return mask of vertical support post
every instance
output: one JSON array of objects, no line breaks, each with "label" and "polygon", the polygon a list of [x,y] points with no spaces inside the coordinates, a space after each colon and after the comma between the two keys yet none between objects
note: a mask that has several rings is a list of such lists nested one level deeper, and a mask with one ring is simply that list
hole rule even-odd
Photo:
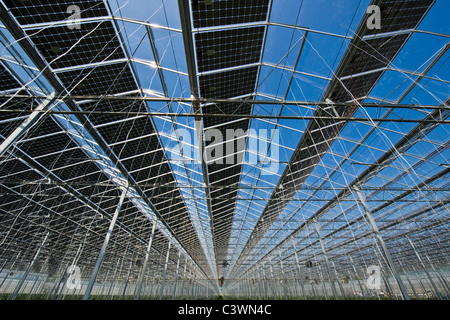
[{"label": "vertical support post", "polygon": [[397,300],[397,294],[396,296],[395,292],[391,286],[388,278],[384,272],[382,270],[381,275],[391,298]]},{"label": "vertical support post", "polygon": [[32,268],[39,257],[40,253],[42,250],[49,235],[48,231],[42,242],[31,262],[25,273],[24,273],[14,291],[10,299],[15,300],[29,273]]},{"label": "vertical support post", "polygon": [[184,295],[184,290],[186,278],[187,264],[187,255],[185,258],[185,262],[183,274],[183,279],[181,291],[181,299],[183,299]]},{"label": "vertical support post", "polygon": [[436,273],[438,274],[438,278],[439,278],[441,283],[443,286],[444,291],[445,291],[447,296],[449,296],[450,294],[450,289],[448,285],[447,281],[440,272]]},{"label": "vertical support post", "polygon": [[304,300],[306,300],[306,297],[303,284],[302,277],[302,273],[299,261],[298,254],[296,248],[295,241],[292,237],[292,244],[294,249],[294,253],[296,261],[297,268],[298,268],[300,279],[300,283]]},{"label": "vertical support post", "polygon": [[154,237],[156,226],[156,218],[155,216],[153,223],[151,233],[146,251],[146,252],[143,264],[136,288],[135,299],[138,300],[140,299],[140,296],[142,288],[143,281],[148,262],[149,256],[151,250],[152,242]]},{"label": "vertical support post", "polygon": [[[113,280],[112,280],[108,291],[107,296],[111,297],[111,300],[114,295],[114,289],[117,279],[117,278]],[[118,259],[113,273],[116,274],[120,264]]]},{"label": "vertical support post", "polygon": [[176,273],[174,287],[172,297],[173,301],[175,298],[175,297],[177,286],[178,279],[179,267],[180,263],[181,251],[179,251],[178,256],[176,269]]},{"label": "vertical support post", "polygon": [[[330,299],[329,298],[328,295],[328,291],[326,285],[325,286],[325,281],[320,281],[323,293],[325,296],[326,300]],[[322,271],[320,263],[319,265],[318,263],[317,268],[318,274],[321,276],[319,277],[323,279],[326,277],[322,276]]]},{"label": "vertical support post", "polygon": [[287,299],[288,293],[286,278],[285,272],[284,271],[284,267],[282,259],[281,252],[280,248],[279,247],[278,252],[280,260],[281,271],[283,276],[283,280],[281,280],[282,285],[285,298],[286,299]]},{"label": "vertical support post", "polygon": [[[418,296],[414,286],[408,275],[405,275],[405,277],[410,286],[413,293],[416,298],[419,298],[419,296]],[[398,261],[400,265],[403,270],[407,270],[408,272],[408,269],[404,267],[400,260],[398,260]],[[410,268],[410,269],[415,271],[417,271],[412,268]]]},{"label": "vertical support post", "polygon": [[441,294],[440,293],[431,276],[426,269],[427,269],[426,266],[418,253],[414,245],[409,236],[406,236],[406,237],[410,244],[413,249],[414,252],[422,266],[424,271],[427,276],[439,299],[443,299]]},{"label": "vertical support post", "polygon": [[123,300],[125,296],[127,290],[130,277],[132,270],[132,264],[130,261],[130,266],[128,270],[127,276],[124,287],[122,291],[121,299]]},{"label": "vertical support post", "polygon": [[[76,252],[73,260],[71,266],[75,266],[81,254],[83,243],[80,243],[80,244]],[[66,273],[67,273],[67,270],[69,267],[70,266],[66,267],[66,271],[63,273],[66,275],[66,279],[65,279],[59,294],[57,298],[57,300],[60,300],[63,292],[63,290],[66,286],[68,278],[69,278]]]},{"label": "vertical support post", "polygon": [[[13,269],[21,254],[21,252],[18,252],[18,253],[11,266],[10,269]],[[5,276],[0,284],[0,288],[2,288],[3,285],[7,279],[10,274],[10,272],[7,272],[5,275]],[[3,292],[6,292],[6,290],[3,290]],[[7,287],[10,285],[5,286]],[[6,265],[6,262],[5,263]]]},{"label": "vertical support post", "polygon": [[274,284],[277,282],[275,281],[274,280],[274,275],[273,271],[272,262],[271,258],[269,258],[269,266],[272,285],[271,288],[272,286],[275,297],[277,294],[276,286]]},{"label": "vertical support post", "polygon": [[333,276],[331,270],[331,269],[323,241],[321,236],[319,224],[318,224],[317,220],[314,220],[314,224],[318,235],[322,253],[324,257],[328,274],[331,285],[331,286],[335,299],[339,299],[338,296],[334,281],[333,280]]},{"label": "vertical support post", "polygon": [[197,291],[196,275],[193,270],[192,272],[192,276],[191,281],[192,279],[191,297],[196,297]]},{"label": "vertical support post", "polygon": [[43,110],[55,100],[55,92],[54,92],[47,96],[45,100],[37,106],[31,114],[1,143],[0,148],[0,157],[16,142],[17,142],[24,133],[29,129],[40,119],[43,114],[41,111]]},{"label": "vertical support post", "polygon": [[93,271],[83,298],[83,300],[88,300],[92,291],[94,285],[104,257],[114,227],[116,223],[117,218],[126,195],[128,190],[128,185],[123,190],[117,206],[106,235],[100,252],[98,257]]},{"label": "vertical support post", "polygon": [[[425,255],[433,270],[437,275],[441,275],[441,274],[438,269],[435,268],[432,262],[427,254],[425,254]],[[446,279],[443,276],[442,279],[439,279],[444,281],[441,281],[441,283],[443,286],[444,289],[447,285],[448,287]]]},{"label": "vertical support post", "polygon": [[265,284],[264,277],[260,269],[261,266],[259,264],[257,267],[257,272],[259,276],[258,280],[259,282],[259,291],[260,299],[264,296],[265,288]]},{"label": "vertical support post", "polygon": [[361,291],[361,296],[362,294],[363,298],[366,298],[366,295],[360,280],[360,278],[355,266],[354,262],[351,256],[349,256],[350,261],[356,276],[357,282],[359,286]]},{"label": "vertical support post", "polygon": [[392,258],[388,249],[379,231],[375,221],[373,218],[369,209],[362,194],[358,188],[354,188],[360,203],[363,207],[365,214],[371,228],[381,247],[386,260],[390,269],[391,269],[395,279],[404,299],[407,300],[411,300],[408,293],[393,262]]},{"label": "vertical support post", "polygon": [[261,265],[263,266],[261,267],[263,272],[264,280],[264,299],[268,299],[268,294],[269,292],[268,287],[269,287],[267,275],[266,274],[265,265]]},{"label": "vertical support post", "polygon": [[264,277],[261,277],[262,273],[260,269],[260,267],[262,266],[258,265],[256,267],[257,271],[257,273],[260,277],[259,278],[259,292],[260,296],[263,296],[264,288],[264,283],[263,281]]},{"label": "vertical support post", "polygon": [[[106,273],[105,280],[104,282],[103,280],[101,291],[100,290],[100,295],[101,299],[105,299],[106,301],[106,296],[103,295],[105,294],[103,294],[105,290],[107,282],[108,282],[108,278],[110,273],[110,269],[108,269]],[[131,271],[131,268],[130,269]]]},{"label": "vertical support post", "polygon": [[334,261],[331,261],[333,266],[333,268],[335,272],[336,278],[336,282],[337,282],[341,292],[341,294],[344,300],[345,299],[346,299],[345,291],[340,281]]},{"label": "vertical support post", "polygon": [[164,268],[163,275],[162,283],[160,293],[160,300],[162,300],[164,287],[165,283],[166,274],[168,265],[169,257],[171,246],[171,241],[169,240],[167,252]]},{"label": "vertical support post", "polygon": [[188,290],[189,290],[189,296],[191,300],[194,294],[194,274],[192,269],[192,265],[191,263],[189,274],[189,282],[190,286]]}]

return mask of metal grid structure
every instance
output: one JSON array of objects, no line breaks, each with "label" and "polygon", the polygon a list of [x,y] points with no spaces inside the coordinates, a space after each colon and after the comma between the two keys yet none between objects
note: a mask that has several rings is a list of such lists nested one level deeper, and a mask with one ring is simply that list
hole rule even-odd
[{"label": "metal grid structure", "polygon": [[0,4],[0,83],[0,292],[2,299],[197,299],[223,295],[236,298],[295,299],[447,299],[449,295],[449,140],[450,30],[443,14],[450,8],[446,0],[377,0],[327,1],[229,0],[110,1],[2,0]]}]

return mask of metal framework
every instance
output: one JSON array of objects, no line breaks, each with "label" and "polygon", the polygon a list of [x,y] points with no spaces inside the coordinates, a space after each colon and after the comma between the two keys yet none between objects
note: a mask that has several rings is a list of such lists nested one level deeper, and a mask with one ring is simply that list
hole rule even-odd
[{"label": "metal framework", "polygon": [[[438,18],[450,7],[445,0],[392,0],[335,1],[326,9],[313,0],[292,1],[288,9],[279,0],[205,0],[151,1],[144,10],[127,1],[1,0],[0,9],[0,296],[5,299],[174,299],[211,297],[217,295],[248,298],[315,299],[449,299],[449,197],[450,31]],[[369,6],[380,8],[381,16],[375,19]],[[341,14],[322,17],[334,11]]]}]

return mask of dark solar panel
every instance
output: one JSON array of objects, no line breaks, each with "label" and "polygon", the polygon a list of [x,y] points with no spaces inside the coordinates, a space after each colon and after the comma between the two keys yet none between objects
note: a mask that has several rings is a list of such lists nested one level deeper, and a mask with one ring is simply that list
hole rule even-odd
[{"label": "dark solar panel", "polygon": [[[108,144],[115,144],[112,149],[120,159],[124,159],[131,158],[128,160],[124,160],[123,163],[132,174],[134,179],[138,181],[152,177],[148,170],[143,168],[162,162],[164,157],[162,151],[156,151],[161,147],[156,136],[148,136],[155,132],[150,118],[146,117],[133,118],[132,120],[128,120],[122,116],[100,115],[90,115],[89,117],[93,123],[97,126],[101,124],[97,129]],[[145,104],[129,104],[119,101],[102,101],[97,103],[83,105],[83,110],[108,111],[126,110],[133,111],[145,111]]]},{"label": "dark solar panel", "polygon": [[[36,180],[42,177],[36,172],[32,170],[25,164],[17,159],[11,159],[8,161],[4,161],[0,162],[0,172],[7,173],[1,177],[0,181],[3,185],[14,187],[18,181],[23,180]],[[6,199],[2,199],[1,203],[7,203]]]},{"label": "dark solar panel", "polygon": [[210,27],[214,26],[265,21],[267,16],[269,0],[191,0],[194,25],[194,28]]},{"label": "dark solar panel", "polygon": [[344,102],[355,99],[363,97],[368,94],[379,78],[382,75],[383,71],[367,74],[352,78],[351,77],[342,81],[342,85],[340,82],[337,86],[330,97],[333,102]]},{"label": "dark solar panel", "polygon": [[109,21],[82,24],[80,29],[70,29],[64,26],[46,28],[38,31],[34,30],[27,30],[27,34],[31,35],[31,39],[48,62],[58,59],[51,64],[52,68],[61,68],[123,58],[125,58],[111,21]]},{"label": "dark solar panel", "polygon": [[[70,139],[68,135],[62,132],[57,134],[53,134],[51,139],[45,137],[39,138],[41,134],[48,126],[48,125],[44,125],[33,132],[30,136],[37,139],[30,143],[25,142],[20,144],[21,149],[29,155],[35,158],[47,155],[45,154],[64,152],[62,151],[68,148],[75,148],[76,144]],[[44,158],[41,158],[40,161],[42,161],[44,165],[49,165],[51,168],[52,162]],[[57,127],[53,120],[47,121],[47,124],[51,124],[51,121],[55,126],[54,130],[57,130]]]},{"label": "dark solar panel", "polygon": [[355,48],[354,52],[346,68],[343,73],[343,77],[352,74],[356,74],[367,71],[386,67],[395,56],[408,37],[408,34],[396,35],[398,36],[377,38],[361,42],[357,48]]},{"label": "dark solar panel", "polygon": [[[2,64],[0,64],[0,91],[4,91],[21,88],[21,84],[8,72]],[[12,100],[5,98],[0,98],[0,105],[2,105],[2,109],[16,109],[21,110],[30,109],[32,105],[31,100],[17,99]],[[24,119],[19,119],[17,120],[13,120],[6,122],[0,124],[0,135],[7,137]],[[20,113],[0,113],[0,121],[14,118],[23,115]],[[0,136],[0,141],[4,140]],[[26,94],[24,92],[20,94]]]},{"label": "dark solar panel", "polygon": [[[232,114],[237,115],[241,114],[243,115],[247,115],[251,113],[251,104],[240,104],[234,103],[232,104],[214,104],[206,105],[202,106],[202,110],[203,114]],[[233,120],[237,120],[224,117],[203,117],[204,129],[215,125],[224,123]],[[242,125],[245,126],[245,124]]]},{"label": "dark solar panel", "polygon": [[[144,117],[134,118],[132,120],[128,120],[122,115],[115,115],[107,114],[103,115],[99,114],[91,115],[88,117],[94,125],[103,125],[100,129],[107,137],[107,143],[113,143],[128,140],[140,137],[155,132],[149,118]],[[129,111],[137,112],[140,111],[145,111],[144,105],[134,104],[129,104],[129,108],[125,102],[115,101],[101,101],[100,103],[90,104],[81,104],[84,111],[103,111],[107,112],[120,111],[124,112]]]},{"label": "dark solar panel", "polygon": [[254,92],[257,75],[258,67],[249,67],[230,71],[200,76],[200,93],[203,98],[230,98],[250,94]]},{"label": "dark solar panel", "polygon": [[259,61],[265,28],[261,27],[230,29],[221,31],[201,33],[195,35],[198,68],[199,72],[203,72],[212,70],[225,68],[254,63]]},{"label": "dark solar panel", "polygon": [[0,64],[0,85],[1,83],[0,91],[4,91],[19,88],[21,87],[20,83],[7,71],[3,65],[4,64]]},{"label": "dark solar panel", "polygon": [[[53,172],[60,178],[64,180],[74,182],[80,179],[86,184],[87,181],[94,183],[101,181],[108,181],[108,178],[99,169],[95,162],[88,162],[89,158],[67,134],[63,132],[57,123],[51,117],[47,117],[37,126],[35,126],[29,134],[29,137],[35,139],[19,143],[20,149],[33,158],[46,168],[52,168]],[[75,185],[75,188],[87,196],[91,196],[95,190],[88,190],[89,188]],[[52,134],[49,138],[48,134]]]},{"label": "dark solar panel", "polygon": [[380,6],[381,14],[381,29],[369,29],[366,34],[372,34],[383,33],[401,30],[405,30],[414,28],[433,2],[433,0],[407,0],[403,1],[393,0],[386,0],[381,2]]},{"label": "dark solar panel", "polygon": [[[20,112],[10,112],[0,113],[0,121],[6,121],[4,122],[0,123],[0,135],[6,137],[10,135],[29,115],[28,113],[24,113]],[[10,109],[19,110],[29,110],[38,105],[38,102],[27,99],[22,99],[18,98],[10,100],[6,98],[0,98],[0,105],[3,105],[1,109],[4,110]],[[0,136],[0,141],[3,140]],[[4,105],[2,104],[7,103]]]},{"label": "dark solar panel", "polygon": [[127,63],[117,63],[115,64],[98,66],[93,68],[85,68],[81,70],[72,70],[58,73],[58,76],[68,90],[70,90],[72,95],[97,95],[114,94],[136,90],[137,86],[130,69]]},{"label": "dark solar panel", "polygon": [[210,182],[212,183],[220,181],[218,184],[220,184],[220,186],[224,186],[224,188],[220,188],[212,189],[211,194],[215,197],[219,198],[222,196],[230,199],[229,195],[232,195],[236,189],[232,186],[239,181],[240,166],[232,166],[225,164],[212,163],[208,165]]},{"label": "dark solar panel", "polygon": [[20,24],[25,25],[29,24],[42,23],[61,21],[65,21],[76,12],[71,10],[70,6],[77,6],[79,9],[80,18],[88,18],[105,16],[109,15],[103,2],[99,0],[85,0],[81,1],[71,0],[62,1],[58,0],[5,0],[4,3],[9,8]]},{"label": "dark solar panel", "polygon": [[[243,67],[246,65],[259,62],[265,30],[264,26],[256,27],[231,29],[196,34],[195,38],[198,72],[203,72],[243,66],[234,70],[218,72],[199,76],[200,94],[202,98],[230,98],[248,95],[254,93],[258,71],[258,66],[252,67]],[[239,1],[222,1],[206,0],[204,1],[192,1],[193,24],[195,28],[229,25],[231,27],[237,24],[266,21],[267,17],[269,0]],[[230,235],[237,194],[236,189],[232,191],[227,188],[221,189],[212,188],[211,193],[211,213],[213,220],[213,230],[216,261],[222,261],[227,258]],[[235,185],[239,183],[243,153],[236,155],[228,155],[226,159],[222,159],[223,163],[208,163],[209,184],[213,185],[217,182],[223,185]],[[237,120],[224,117],[203,117],[203,124],[205,129],[217,125],[225,138],[227,129],[240,129],[245,132],[248,128],[249,123],[248,119]],[[202,114],[251,114],[251,104],[212,104],[202,106]],[[231,141],[235,152],[243,151],[245,147],[245,139],[243,144],[236,141]],[[223,151],[228,147],[225,141],[222,145]],[[206,141],[208,147],[214,142]]]}]

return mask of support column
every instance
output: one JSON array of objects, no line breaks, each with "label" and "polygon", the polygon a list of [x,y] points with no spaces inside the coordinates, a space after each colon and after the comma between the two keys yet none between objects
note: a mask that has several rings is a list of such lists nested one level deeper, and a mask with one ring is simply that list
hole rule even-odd
[{"label": "support column", "polygon": [[156,226],[156,218],[155,216],[153,223],[151,233],[146,251],[146,252],[143,265],[141,271],[136,288],[135,299],[138,300],[140,299],[140,296],[142,288],[143,281],[148,262],[149,256],[151,250],[152,242],[154,237]]},{"label": "support column", "polygon": [[88,300],[92,291],[94,285],[99,271],[112,233],[114,227],[116,223],[117,218],[126,195],[128,190],[128,185],[123,190],[116,209],[112,219],[103,244],[101,250],[97,259],[96,264],[93,271],[83,298],[83,300]]},{"label": "support column", "polygon": [[[415,297],[416,298],[418,299],[419,297],[416,292],[415,287],[410,279],[406,273],[405,277],[410,286],[413,293]],[[408,273],[408,268],[405,268],[400,260],[398,260],[398,262],[403,270],[406,270]],[[418,271],[410,267],[410,269],[416,272]]]},{"label": "support column", "polygon": [[42,242],[31,262],[25,273],[24,273],[14,291],[10,299],[15,300],[28,275],[30,271],[33,267],[39,256],[41,251],[44,246],[47,239],[49,235],[48,231]]},{"label": "support column", "polygon": [[277,292],[276,285],[275,287],[276,281],[274,279],[274,275],[273,271],[272,262],[271,258],[269,258],[269,265],[271,280],[271,286],[273,289],[273,293],[276,297],[277,293]]},{"label": "support column", "polygon": [[335,272],[336,277],[336,281],[340,289],[341,293],[342,296],[345,301],[346,298],[345,291],[340,281],[334,261],[331,261],[333,266],[333,268]]},{"label": "support column", "polygon": [[168,246],[167,253],[165,261],[164,269],[163,273],[163,277],[160,292],[160,300],[162,300],[164,287],[165,283],[166,274],[168,265],[169,257],[171,247],[171,243],[169,240]]},{"label": "support column", "polygon": [[[432,262],[427,254],[425,254],[425,255],[433,270],[437,275],[441,275],[441,274],[438,269],[435,268]],[[441,281],[441,283],[443,286],[443,288],[445,288],[447,284],[447,283],[446,279],[442,277],[442,279],[445,281]]]},{"label": "support column", "polygon": [[413,243],[409,237],[410,236],[406,236],[406,237],[414,251],[424,270],[424,271],[428,278],[438,297],[438,298],[442,300],[443,299],[441,294],[440,293],[431,276],[426,269],[426,267],[423,261],[417,251]]},{"label": "support column", "polygon": [[176,299],[175,298],[176,291],[178,279],[179,267],[180,263],[181,251],[179,251],[178,256],[176,270],[176,274],[174,286],[172,297],[172,300]]},{"label": "support column", "polygon": [[125,297],[126,292],[128,287],[128,282],[129,284],[130,277],[132,270],[132,262],[130,262],[130,267],[129,267],[126,279],[125,284],[122,291],[121,297],[122,301]]},{"label": "support column", "polygon": [[[77,262],[78,262],[79,257],[81,254],[83,246],[83,242],[82,244],[81,242],[76,252],[73,260],[71,265],[67,267],[66,268],[65,275],[66,273],[66,278],[63,284],[60,292],[57,298],[57,300],[60,300],[63,292],[63,289],[66,287],[68,279],[69,279],[70,275],[67,275],[67,269],[69,269],[69,267],[71,271],[70,273],[71,275],[74,271],[71,267],[75,267]],[[81,283],[80,286],[81,288]],[[68,288],[67,290],[69,290]]]},{"label": "support column", "polygon": [[390,268],[399,287],[403,297],[406,300],[410,300],[409,294],[408,294],[406,289],[394,264],[392,258],[388,249],[379,231],[375,221],[373,218],[369,209],[362,194],[358,188],[354,188],[355,191],[360,202],[364,209],[365,215],[368,221],[370,226],[382,249],[384,255],[389,267]]},{"label": "support column", "polygon": [[181,299],[183,299],[184,295],[184,290],[186,279],[187,264],[188,260],[187,261],[187,257],[186,255],[185,260],[183,275],[183,279],[181,291]]},{"label": "support column", "polygon": [[279,282],[283,284],[282,285],[283,289],[282,289],[284,293],[285,299],[287,299],[288,293],[286,278],[286,276],[284,272],[284,265],[282,260],[281,251],[279,247],[278,252],[280,260],[281,271],[283,279]]},{"label": "support column", "polygon": [[294,253],[298,270],[299,272],[300,279],[300,283],[304,300],[306,300],[306,297],[303,284],[302,273],[299,261],[298,254],[296,248],[295,241],[296,240],[292,239],[292,244],[294,249]]},{"label": "support column", "polygon": [[361,291],[361,294],[364,299],[366,298],[366,294],[361,283],[359,275],[357,271],[353,260],[351,256],[349,256],[349,258],[355,274],[356,275],[356,279]]},{"label": "support column", "polygon": [[44,113],[40,112],[43,110],[55,100],[55,92],[54,92],[47,96],[45,100],[37,106],[31,114],[1,143],[0,148],[0,157],[15,143],[19,140],[22,135],[29,129],[41,118]]},{"label": "support column", "polygon": [[335,299],[339,299],[333,278],[332,271],[331,273],[331,268],[329,262],[326,252],[325,248],[320,232],[320,228],[318,224],[317,220],[314,220],[314,224],[318,235],[322,253],[324,257],[328,274],[331,285],[331,286]]}]

